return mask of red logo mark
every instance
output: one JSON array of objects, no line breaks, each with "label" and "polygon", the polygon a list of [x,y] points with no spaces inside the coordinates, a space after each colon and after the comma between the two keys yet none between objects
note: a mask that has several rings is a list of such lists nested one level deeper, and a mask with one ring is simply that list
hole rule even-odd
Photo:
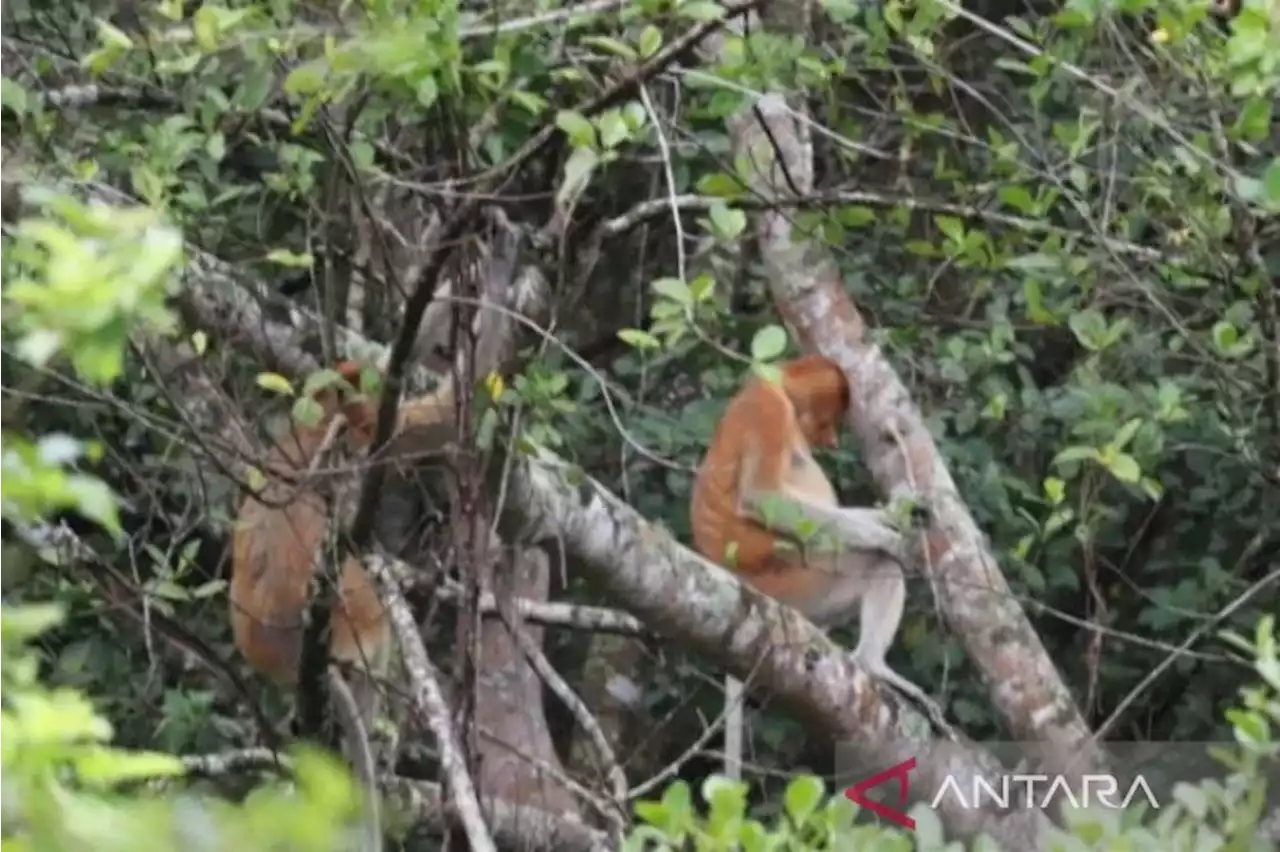
[{"label": "red logo mark", "polygon": [[865,791],[895,777],[899,782],[897,806],[901,807],[905,803],[909,787],[908,772],[916,767],[917,759],[913,757],[899,763],[847,788],[845,792],[846,798],[882,817],[909,829],[914,829],[915,821],[903,812],[887,805],[871,800],[865,796]]}]

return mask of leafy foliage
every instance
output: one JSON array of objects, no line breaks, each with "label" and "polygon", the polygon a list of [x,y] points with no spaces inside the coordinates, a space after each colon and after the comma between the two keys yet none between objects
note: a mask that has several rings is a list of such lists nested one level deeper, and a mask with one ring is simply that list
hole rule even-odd
[{"label": "leafy foliage", "polygon": [[[724,404],[749,369],[767,376],[794,349],[774,314],[755,256],[742,248],[762,202],[745,189],[748,163],[732,159],[723,123],[764,89],[804,95],[811,110],[818,186],[787,211],[799,233],[829,248],[873,335],[906,378],[978,523],[1095,725],[1119,713],[1113,731],[1128,738],[1259,738],[1251,715],[1223,717],[1218,703],[1252,675],[1214,637],[1220,625],[1245,631],[1278,606],[1272,566],[1280,532],[1280,396],[1276,317],[1280,197],[1280,27],[1275,0],[1246,0],[1225,29],[1213,25],[1205,0],[1073,0],[1051,10],[945,0],[825,1],[812,31],[785,10],[745,33],[726,32],[717,54],[687,50],[679,65],[595,110],[587,105],[724,7],[700,0],[634,0],[602,15],[569,9],[489,10],[449,1],[159,3],[147,4],[6,4],[6,40],[27,50],[2,82],[7,164],[39,161],[32,173],[49,186],[42,213],[5,229],[5,368],[70,370],[86,400],[147,412],[130,423],[41,400],[6,409],[2,487],[5,519],[24,523],[70,510],[106,531],[118,550],[131,534],[120,511],[158,491],[198,504],[210,527],[226,528],[225,496],[201,480],[154,380],[124,358],[131,335],[176,329],[167,307],[181,262],[221,265],[254,280],[258,302],[340,313],[325,276],[370,254],[362,228],[409,216],[369,214],[369,202],[402,191],[415,203],[446,203],[541,139],[549,140],[502,187],[504,210],[539,224],[550,206],[577,224],[616,223],[586,296],[572,285],[579,235],[571,228],[554,258],[569,316],[522,375],[488,383],[494,399],[524,408],[527,438],[557,449],[620,490],[640,511],[685,536],[690,474]],[[88,824],[97,843],[163,841],[173,801],[108,796],[124,779],[178,774],[174,753],[238,742],[250,726],[195,675],[172,667],[151,678],[151,649],[112,628],[87,586],[43,567],[6,586],[6,602],[59,600],[61,607],[5,610],[5,790],[33,848],[60,848]],[[148,602],[223,647],[213,543],[150,530],[139,542]],[[314,759],[298,756],[299,794],[271,793],[239,812],[200,802],[231,841],[248,824],[288,843],[328,838],[345,813],[345,783]],[[1000,729],[921,587],[895,650],[915,681],[930,684],[975,739]],[[708,781],[709,817],[696,817],[687,787],[640,814],[668,840],[694,828],[712,838],[785,836],[745,819],[745,792]],[[804,779],[774,793],[812,842],[833,844],[847,813]],[[715,704],[698,660],[654,675],[645,705],[672,709],[689,697]],[[795,753],[794,721],[770,711],[756,731],[765,763],[813,769],[814,755]],[[334,377],[319,373],[302,388],[258,364],[245,381],[313,419],[309,393]],[[625,345],[604,370],[566,354],[604,328]],[[849,499],[874,499],[852,452],[828,462]],[[1187,813],[1246,824],[1248,809],[1209,796]],[[1153,685],[1126,704],[1131,688],[1191,636],[1199,636]],[[190,329],[197,357],[229,357],[235,342]],[[370,299],[369,333],[385,333],[390,310]],[[116,198],[119,187],[141,206],[84,202],[84,193]],[[1274,694],[1242,712],[1268,717]],[[107,825],[103,801],[130,815]],[[94,81],[95,100],[65,85]]]}]

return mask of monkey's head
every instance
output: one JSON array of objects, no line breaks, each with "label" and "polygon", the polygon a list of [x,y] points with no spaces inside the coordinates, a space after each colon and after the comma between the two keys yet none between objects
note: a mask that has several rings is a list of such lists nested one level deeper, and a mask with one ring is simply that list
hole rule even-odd
[{"label": "monkey's head", "polygon": [[342,377],[348,386],[327,387],[319,393],[317,399],[325,409],[326,419],[340,411],[346,419],[348,440],[353,447],[362,447],[371,444],[376,423],[378,399],[367,394],[363,385],[361,362],[347,360],[338,363],[334,368]]},{"label": "monkey's head", "polygon": [[832,360],[822,355],[806,355],[788,362],[783,368],[783,385],[795,409],[799,428],[810,445],[835,448],[838,442],[838,429],[849,405],[850,391],[848,381],[842,369]]}]

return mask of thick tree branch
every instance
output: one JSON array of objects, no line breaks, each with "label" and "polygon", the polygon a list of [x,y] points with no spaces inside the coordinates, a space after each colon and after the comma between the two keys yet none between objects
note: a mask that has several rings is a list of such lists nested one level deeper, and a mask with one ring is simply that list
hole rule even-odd
[{"label": "thick tree branch", "polygon": [[[533,457],[519,456],[510,470],[508,510],[501,519],[506,540],[558,540],[581,561],[591,580],[659,632],[721,664],[737,677],[753,677],[800,718],[824,733],[849,741],[864,758],[888,765],[915,756],[926,787],[940,785],[947,775],[994,771],[994,760],[970,744],[932,739],[927,721],[887,689],[881,691],[852,658],[797,612],[741,583],[732,575],[683,547],[666,531],[648,522],[591,478],[544,450]],[[943,804],[941,813],[953,830],[966,834],[984,830],[1011,848],[1038,848],[1037,839],[1048,823],[1039,811],[1029,810],[1003,815]]]},{"label": "thick tree branch", "polygon": [[[849,421],[878,487],[890,498],[915,496],[929,512],[924,563],[949,625],[958,633],[985,680],[993,701],[1016,737],[1055,744],[1056,770],[1080,772],[1102,761],[1078,708],[1006,581],[962,498],[905,386],[877,347],[867,339],[865,322],[844,291],[841,274],[825,248],[795,238],[789,219],[777,212],[762,212],[756,216],[756,232],[773,296],[781,313],[807,347],[832,357],[845,368],[854,390]],[[754,172],[753,188],[771,198],[794,195],[778,166],[787,161],[800,193],[812,191],[811,150],[782,97],[771,93],[734,119],[732,130],[739,156],[746,158]]]}]

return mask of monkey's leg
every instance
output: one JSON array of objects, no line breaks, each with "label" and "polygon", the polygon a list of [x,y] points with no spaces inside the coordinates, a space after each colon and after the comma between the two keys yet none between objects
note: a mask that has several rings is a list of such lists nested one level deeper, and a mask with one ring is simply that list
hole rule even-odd
[{"label": "monkey's leg", "polygon": [[902,569],[898,564],[887,559],[867,560],[864,555],[859,566],[848,565],[855,576],[862,568],[863,595],[862,593],[858,644],[853,653],[869,674],[887,683],[920,704],[935,725],[954,739],[955,733],[944,717],[940,707],[917,686],[895,672],[888,666],[886,658],[903,616],[905,601],[905,584]]}]

